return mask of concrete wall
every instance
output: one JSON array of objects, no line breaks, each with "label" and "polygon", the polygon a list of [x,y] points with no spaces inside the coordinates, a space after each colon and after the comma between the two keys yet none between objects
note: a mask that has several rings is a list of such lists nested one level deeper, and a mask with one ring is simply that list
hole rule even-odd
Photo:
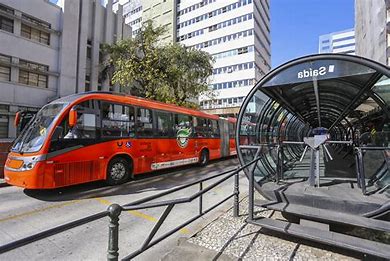
[{"label": "concrete wall", "polygon": [[[8,137],[15,137],[16,131],[12,124],[15,113],[22,107],[40,108],[49,101],[78,92],[85,92],[86,73],[91,76],[91,90],[110,90],[109,80],[99,86],[98,81],[101,68],[99,64],[99,50],[102,43],[112,43],[116,40],[120,40],[131,35],[131,29],[128,25],[124,25],[124,19],[121,12],[123,7],[119,7],[117,16],[112,10],[112,0],[107,1],[108,8],[103,7],[100,0],[66,0],[62,8],[45,0],[1,0],[1,4],[14,10],[14,14],[4,14],[14,21],[14,32],[12,33],[0,30],[0,54],[12,56],[11,71],[11,81],[0,81],[0,104],[9,105],[9,111],[6,115],[9,124]],[[47,88],[32,86],[19,83],[19,59],[45,65],[49,67]],[[50,45],[46,45],[21,36],[22,14],[27,15],[50,24]],[[91,58],[87,60],[87,45],[89,41],[91,46]]]},{"label": "concrete wall", "polygon": [[386,0],[355,0],[355,24],[356,54],[357,55],[369,58],[385,64],[389,64],[387,60],[387,32],[386,25],[387,21]]}]

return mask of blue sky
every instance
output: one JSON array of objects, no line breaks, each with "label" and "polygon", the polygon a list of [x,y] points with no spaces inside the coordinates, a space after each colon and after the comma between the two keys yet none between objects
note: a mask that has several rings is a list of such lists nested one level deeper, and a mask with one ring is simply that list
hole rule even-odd
[{"label": "blue sky", "polygon": [[354,0],[270,0],[271,24],[271,30],[272,68],[290,60],[294,58],[309,54],[318,53],[318,39],[320,35],[352,28],[354,27]]}]

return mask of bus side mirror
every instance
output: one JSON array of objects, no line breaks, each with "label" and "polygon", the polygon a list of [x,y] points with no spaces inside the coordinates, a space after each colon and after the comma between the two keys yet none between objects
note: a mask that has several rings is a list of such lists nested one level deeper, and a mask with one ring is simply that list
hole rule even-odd
[{"label": "bus side mirror", "polygon": [[17,127],[19,125],[21,117],[21,113],[19,112],[17,112],[15,116],[14,122],[14,126]]},{"label": "bus side mirror", "polygon": [[76,125],[77,121],[77,111],[73,108],[72,108],[69,113],[69,116],[68,123],[70,127],[74,127]]}]

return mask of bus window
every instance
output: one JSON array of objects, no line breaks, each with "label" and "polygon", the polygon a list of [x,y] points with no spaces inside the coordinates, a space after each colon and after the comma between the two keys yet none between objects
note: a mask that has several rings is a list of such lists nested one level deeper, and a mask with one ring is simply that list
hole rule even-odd
[{"label": "bus window", "polygon": [[134,120],[134,109],[133,107],[103,102],[102,105],[102,137],[135,137]]},{"label": "bus window", "polygon": [[210,120],[211,126],[210,124],[211,130],[211,137],[215,138],[220,137],[220,134],[219,125],[217,120]]},{"label": "bus window", "polygon": [[140,137],[152,137],[154,136],[153,129],[153,119],[152,110],[149,109],[139,108],[137,110],[137,135]]},{"label": "bus window", "polygon": [[168,137],[172,136],[172,121],[171,114],[166,112],[161,112],[157,111],[156,113],[157,125],[157,136],[160,137]]},{"label": "bus window", "polygon": [[184,130],[186,132],[182,132],[180,133],[184,133],[187,135],[192,136],[192,116],[180,114],[175,114],[175,118],[174,131],[176,136],[180,130]]},{"label": "bus window", "polygon": [[[69,128],[67,133],[65,134],[64,139],[95,139],[96,137],[97,121],[96,110],[90,109],[92,100],[76,105],[77,115],[77,121],[76,125],[71,128]],[[63,120],[66,121],[67,117]]]},{"label": "bus window", "polygon": [[229,137],[230,139],[234,138],[235,134],[235,124],[231,123],[229,123]]},{"label": "bus window", "polygon": [[194,117],[194,131],[195,137],[201,137],[203,138],[208,136],[208,132],[207,130],[208,128],[207,119],[196,117]]}]

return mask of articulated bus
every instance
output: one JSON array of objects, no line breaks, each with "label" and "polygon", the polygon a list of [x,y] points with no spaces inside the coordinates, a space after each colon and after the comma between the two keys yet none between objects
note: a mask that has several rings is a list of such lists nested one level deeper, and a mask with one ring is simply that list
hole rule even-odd
[{"label": "articulated bus", "polygon": [[[10,184],[30,189],[49,189],[100,180],[104,180],[110,185],[122,184],[138,174],[167,168],[196,163],[204,166],[211,160],[236,154],[234,135],[236,120],[230,118],[226,119],[198,111],[136,97],[105,92],[87,92],[58,99],[43,107],[29,123],[14,142],[5,165],[5,181]],[[17,116],[14,122],[17,126],[19,117]]]}]

